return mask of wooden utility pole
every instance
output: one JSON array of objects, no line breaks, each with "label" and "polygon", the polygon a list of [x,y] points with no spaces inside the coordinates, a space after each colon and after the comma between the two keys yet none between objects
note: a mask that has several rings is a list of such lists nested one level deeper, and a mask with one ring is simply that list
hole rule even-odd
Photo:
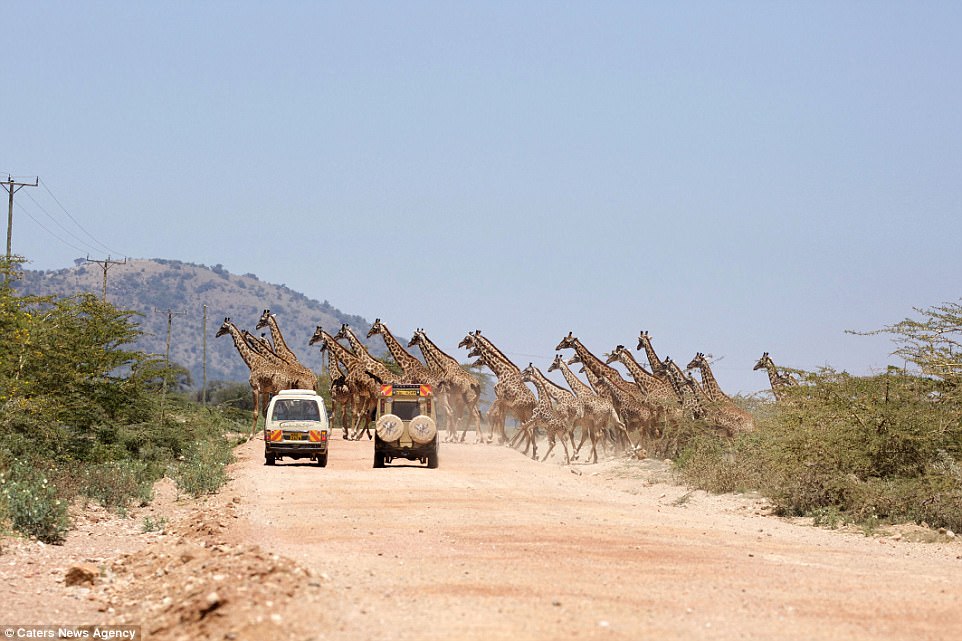
[{"label": "wooden utility pole", "polygon": [[[167,315],[167,331],[166,338],[165,361],[164,384],[163,384],[161,404],[161,424],[163,424],[165,417],[165,403],[168,385],[168,378],[170,365],[169,362],[169,355],[171,338],[172,320],[174,316],[186,316],[186,312],[176,312],[169,309],[165,312]],[[154,309],[155,312],[162,312],[163,310]]]},{"label": "wooden utility pole", "polygon": [[126,256],[123,261],[111,261],[109,254],[106,260],[102,261],[91,260],[88,255],[85,262],[98,264],[103,270],[103,302],[106,302],[107,276],[109,267],[116,265],[124,265],[128,262]]},{"label": "wooden utility pole", "polygon": [[203,338],[203,372],[202,395],[202,404],[206,406],[207,402],[207,325],[208,307],[205,303],[203,307],[203,328],[202,332]]},{"label": "wooden utility pole", "polygon": [[14,194],[20,189],[25,186],[37,187],[39,183],[39,176],[35,179],[34,183],[17,182],[8,174],[8,181],[0,181],[0,183],[9,194],[8,218],[7,225],[6,250],[6,258],[8,262],[11,258],[12,252],[12,224],[13,216]]}]

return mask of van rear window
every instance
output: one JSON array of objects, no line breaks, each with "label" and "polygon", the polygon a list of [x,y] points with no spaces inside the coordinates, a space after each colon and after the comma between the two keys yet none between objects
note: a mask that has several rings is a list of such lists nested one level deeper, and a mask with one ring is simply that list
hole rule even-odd
[{"label": "van rear window", "polygon": [[272,415],[272,420],[279,421],[295,420],[302,421],[320,421],[320,415],[317,401],[301,399],[282,399],[275,402]]}]

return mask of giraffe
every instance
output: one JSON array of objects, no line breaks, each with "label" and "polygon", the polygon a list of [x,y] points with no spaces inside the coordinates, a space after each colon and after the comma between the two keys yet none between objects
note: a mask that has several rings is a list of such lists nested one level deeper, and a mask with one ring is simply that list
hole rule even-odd
[{"label": "giraffe", "polygon": [[556,351],[563,349],[574,349],[583,366],[595,376],[601,384],[596,390],[607,389],[607,393],[628,431],[638,430],[643,437],[652,434],[654,426],[655,409],[645,401],[638,387],[624,380],[616,370],[603,362],[591,353],[570,331],[556,347]]},{"label": "giraffe", "polygon": [[[407,347],[418,346],[432,370],[437,372],[444,397],[445,397],[456,422],[449,427],[449,438],[453,439],[458,423],[467,418],[469,423],[474,423],[477,443],[482,441],[481,416],[479,405],[481,394],[481,386],[477,379],[464,369],[458,361],[444,352],[428,338],[423,328],[418,328]],[[469,425],[465,425],[459,440],[464,441]]]},{"label": "giraffe", "polygon": [[277,324],[275,315],[271,314],[270,309],[265,309],[255,326],[256,331],[269,326],[273,343],[273,351],[282,359],[291,363],[297,363],[298,360],[296,356],[286,343]]},{"label": "giraffe", "polygon": [[606,439],[611,441],[613,445],[624,447],[626,451],[640,458],[644,457],[646,451],[632,441],[629,432],[629,428],[621,417],[612,383],[604,377],[596,375],[594,371],[586,366],[577,353],[566,361],[566,365],[581,364],[580,372],[585,374],[594,393],[608,403],[614,408],[617,421],[613,429],[609,424],[604,433]]},{"label": "giraffe", "polygon": [[[350,406],[353,427],[355,431],[354,437],[359,439],[361,432],[366,432],[371,439],[370,416],[378,397],[379,387],[363,363],[353,354],[318,325],[308,345],[319,344],[321,351],[328,351],[331,363],[341,362],[348,372],[343,377],[343,381],[333,378],[333,368],[331,385],[332,397],[335,392],[335,386],[347,389],[348,398],[344,398],[344,389],[338,390],[341,395],[340,403]],[[342,421],[343,437],[348,438],[348,427]]]},{"label": "giraffe", "polygon": [[250,347],[239,330],[229,317],[225,317],[223,324],[216,332],[215,337],[230,334],[241,357],[250,369],[249,382],[251,386],[253,397],[253,422],[248,440],[252,439],[256,429],[258,417],[262,410],[266,414],[267,403],[270,397],[285,387],[287,372]]},{"label": "giraffe", "polygon": [[[522,425],[521,432],[534,434],[536,425],[542,427],[547,435],[549,446],[541,460],[545,461],[556,445],[556,441],[560,440],[565,453],[565,465],[571,462],[566,440],[570,424],[565,424],[566,413],[574,407],[569,405],[563,409],[552,405],[554,395],[548,386],[553,384],[545,378],[543,374],[529,362],[528,367],[521,371],[522,380],[533,384],[537,390],[538,396],[537,402],[531,416],[526,425]],[[536,458],[536,445],[532,453],[532,458]]]},{"label": "giraffe", "polygon": [[294,353],[287,345],[277,323],[275,314],[271,314],[269,309],[265,309],[254,329],[261,329],[266,326],[269,328],[273,342],[273,351],[277,356],[291,365],[292,370],[298,374],[299,379],[308,385],[303,389],[315,389],[317,384],[317,377],[312,370],[301,364]]},{"label": "giraffe", "polygon": [[385,344],[395,361],[402,370],[403,381],[407,383],[426,383],[436,387],[439,379],[429,368],[414,356],[407,352],[382,321],[377,318],[365,337],[370,338],[376,334],[381,334]]},{"label": "giraffe", "polygon": [[266,355],[271,354],[276,355],[271,344],[263,336],[257,337],[246,329],[241,332],[245,341],[250,347],[252,349],[262,355]]},{"label": "giraffe", "polygon": [[698,420],[706,417],[707,410],[696,391],[696,387],[692,385],[692,380],[684,375],[670,357],[666,357],[663,366],[669,381],[681,401],[684,414],[692,419]]},{"label": "giraffe", "polygon": [[667,424],[677,419],[680,401],[669,381],[658,377],[648,371],[638,363],[631,352],[623,345],[618,345],[605,362],[609,364],[617,360],[624,364],[640,389],[642,389],[649,404],[655,407],[658,415],[658,424]]},{"label": "giraffe", "polygon": [[508,414],[514,416],[520,424],[524,424],[529,420],[537,402],[534,395],[521,378],[521,370],[482,335],[479,329],[474,334],[470,333],[459,343],[458,347],[469,347],[479,350],[486,366],[494,373],[498,380],[494,387],[495,399],[488,411],[486,417],[490,430],[489,443],[497,430],[499,445],[507,440],[505,432],[505,421]]},{"label": "giraffe", "polygon": [[685,385],[690,392],[688,399],[683,395],[683,402],[688,402],[695,418],[705,418],[712,427],[730,437],[739,433],[754,431],[754,420],[751,414],[736,405],[731,401],[713,401],[701,385],[689,375],[685,375],[678,366],[669,357],[664,363],[670,376],[680,388],[680,394],[685,394]]},{"label": "giraffe", "polygon": [[625,427],[618,416],[613,404],[609,399],[600,396],[578,378],[565,362],[560,354],[556,354],[554,360],[547,371],[560,370],[572,391],[582,405],[581,439],[578,445],[573,448],[573,458],[577,458],[580,451],[587,439],[591,440],[591,453],[593,462],[598,463],[597,444],[600,437],[602,446],[606,448],[605,430],[612,426],[617,430],[625,431]]},{"label": "giraffe", "polygon": [[389,370],[383,363],[372,356],[363,344],[350,329],[347,324],[342,324],[340,331],[334,336],[334,340],[347,339],[356,358],[361,362],[368,372],[374,376],[378,382],[385,383],[400,383],[402,379]]},{"label": "giraffe", "polygon": [[642,330],[639,334],[639,341],[635,351],[644,348],[650,365],[652,374],[657,377],[662,379],[667,380],[667,374],[664,365],[655,352],[652,345],[650,336],[647,330]]},{"label": "giraffe", "polygon": [[711,370],[710,365],[704,353],[698,351],[695,356],[687,365],[686,370],[700,369],[702,381],[702,386],[710,399],[717,402],[731,401],[731,397],[724,393],[721,389]]},{"label": "giraffe", "polygon": [[774,395],[776,402],[781,401],[783,397],[784,388],[798,385],[798,381],[790,375],[780,373],[775,365],[768,352],[764,352],[753,368],[753,370],[766,369],[768,374],[773,395]]}]

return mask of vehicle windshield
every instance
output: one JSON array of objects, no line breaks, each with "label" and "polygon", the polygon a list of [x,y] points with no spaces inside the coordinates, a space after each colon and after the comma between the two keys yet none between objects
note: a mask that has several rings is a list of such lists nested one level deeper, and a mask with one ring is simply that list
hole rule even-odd
[{"label": "vehicle windshield", "polygon": [[276,421],[288,421],[292,420],[309,421],[320,421],[319,407],[317,401],[302,399],[283,399],[275,402],[272,414],[272,419]]},{"label": "vehicle windshield", "polygon": [[403,401],[393,400],[391,413],[395,415],[402,420],[406,421],[410,420],[421,414],[416,400],[412,401]]}]

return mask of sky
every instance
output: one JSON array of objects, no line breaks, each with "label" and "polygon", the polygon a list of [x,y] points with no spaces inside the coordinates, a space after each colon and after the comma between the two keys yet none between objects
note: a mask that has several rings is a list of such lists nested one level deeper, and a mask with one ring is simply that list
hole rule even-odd
[{"label": "sky", "polygon": [[684,364],[699,350],[715,358],[714,372],[725,391],[749,393],[768,388],[767,376],[751,368],[764,350],[780,365],[811,370],[825,365],[867,375],[895,362],[890,339],[845,333],[883,327],[962,295],[962,4],[955,2],[351,2],[29,2],[4,8],[1,173],[42,184],[16,192],[12,247],[35,269],[61,269],[80,256],[177,259],[253,274],[409,335],[419,326],[451,354],[467,332],[479,329],[520,365],[548,366],[560,339],[570,331],[598,355],[622,343],[634,349],[639,331],[649,330],[657,352]]}]

